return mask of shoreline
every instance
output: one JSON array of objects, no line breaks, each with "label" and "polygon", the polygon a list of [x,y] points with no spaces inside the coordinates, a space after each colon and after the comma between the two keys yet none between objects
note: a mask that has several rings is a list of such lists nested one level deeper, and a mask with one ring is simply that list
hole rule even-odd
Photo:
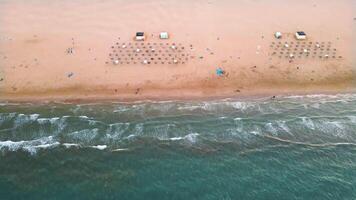
[{"label": "shoreline", "polygon": [[281,93],[272,92],[261,94],[252,94],[230,95],[208,96],[197,96],[193,97],[189,96],[181,97],[174,96],[176,97],[156,97],[150,96],[126,98],[103,96],[98,95],[92,96],[80,97],[70,98],[72,97],[67,98],[63,96],[59,97],[55,96],[32,97],[2,98],[0,96],[0,103],[30,103],[39,104],[62,103],[115,103],[123,103],[132,104],[144,102],[167,102],[165,101],[181,102],[211,101],[232,100],[245,100],[268,99],[274,99],[278,100],[279,97],[298,96],[305,96],[332,95],[351,95],[356,94],[356,90],[354,88],[353,90],[343,91],[317,91],[309,92],[279,92]]}]

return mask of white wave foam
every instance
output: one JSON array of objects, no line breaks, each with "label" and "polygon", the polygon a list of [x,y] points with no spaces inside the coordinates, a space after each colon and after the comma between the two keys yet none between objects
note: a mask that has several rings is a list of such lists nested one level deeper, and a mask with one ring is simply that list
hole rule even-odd
[{"label": "white wave foam", "polygon": [[30,116],[30,120],[32,120],[32,121],[37,119],[39,116],[39,114],[31,114]]},{"label": "white wave foam", "polygon": [[81,143],[90,143],[99,133],[99,129],[97,128],[93,128],[95,129],[85,129],[78,131],[73,132],[68,134],[67,136],[76,142]]},{"label": "white wave foam", "polygon": [[63,143],[62,145],[66,147],[66,148],[79,147],[80,145],[79,144],[71,143]]},{"label": "white wave foam", "polygon": [[265,126],[267,130],[268,131],[273,135],[277,135],[277,130],[273,125],[273,124],[269,122],[269,124],[268,122]]},{"label": "white wave foam", "polygon": [[173,138],[169,138],[169,140],[174,141],[185,139],[182,137],[171,137]]},{"label": "white wave foam", "polygon": [[344,130],[345,128],[343,124],[341,122],[337,121],[330,121],[323,124],[329,124],[335,129]]},{"label": "white wave foam", "polygon": [[[244,124],[242,118],[234,118],[235,128],[236,126],[236,131],[232,131],[235,132],[236,134],[238,133],[243,133],[244,128]],[[237,133],[236,132],[237,130]]]},{"label": "white wave foam", "polygon": [[45,137],[33,140],[27,141],[0,141],[0,150],[3,151],[15,151],[20,150],[20,149],[28,152],[33,155],[34,154],[36,154],[39,149],[46,149],[55,147],[61,144],[59,142],[54,140],[52,136],[48,136],[50,137]]},{"label": "white wave foam", "polygon": [[356,124],[356,116],[348,116],[348,117],[351,122]]},{"label": "white wave foam", "polygon": [[187,135],[183,138],[186,140],[187,140],[192,143],[196,143],[197,136],[199,136],[199,134],[197,133],[192,133]]},{"label": "white wave foam", "polygon": [[284,131],[290,134],[292,134],[290,130],[285,121],[277,121],[277,125]]},{"label": "white wave foam", "polygon": [[202,108],[201,106],[197,105],[183,105],[185,106],[180,106],[176,109],[181,110],[185,110],[194,111],[194,110]]},{"label": "white wave foam", "polygon": [[67,124],[66,122],[66,118],[65,116],[60,118],[61,117],[45,118],[37,118],[36,120],[39,125],[49,125],[54,128],[55,128],[56,133],[61,132],[65,128]]},{"label": "white wave foam", "polygon": [[[23,105],[26,103],[16,103],[6,102],[2,102],[1,101],[0,106],[14,106]],[[31,103],[27,103],[25,104],[29,104]]]},{"label": "white wave foam", "polygon": [[304,95],[297,95],[285,96],[282,98],[292,99],[309,98],[313,99],[318,98],[316,99],[325,98],[333,99],[338,98],[356,98],[356,94],[349,93],[347,94],[338,94],[332,95],[324,94],[320,94]]},{"label": "white wave foam", "polygon": [[89,125],[89,126],[93,126],[97,124],[102,124],[103,122],[95,120],[87,120],[87,121]]},{"label": "white wave foam", "polygon": [[199,134],[197,133],[191,133],[187,135],[182,137],[175,137],[169,138],[169,140],[174,141],[185,140],[191,143],[196,143],[197,136],[199,136]]},{"label": "white wave foam", "polygon": [[100,150],[105,150],[107,147],[107,145],[97,145],[95,146],[89,146],[92,148]]},{"label": "white wave foam", "polygon": [[118,108],[112,111],[115,113],[120,113],[128,111],[129,111],[133,110],[129,107],[127,106],[118,106],[120,107],[116,107]]},{"label": "white wave foam", "polygon": [[117,140],[121,139],[123,134],[127,131],[130,125],[130,123],[116,123],[112,124],[109,124],[109,126],[106,130],[106,139],[111,140]]},{"label": "white wave foam", "polygon": [[261,132],[256,130],[254,131],[249,132],[254,135],[261,135]]},{"label": "white wave foam", "polygon": [[244,110],[249,107],[250,107],[250,104],[245,102],[228,102],[225,104],[239,110]]},{"label": "white wave foam", "polygon": [[302,121],[302,124],[306,126],[306,127],[310,129],[315,130],[315,126],[313,120],[307,117],[301,117]]},{"label": "white wave foam", "polygon": [[116,152],[125,151],[129,151],[129,149],[127,148],[121,148],[117,149],[113,149],[112,152]]},{"label": "white wave foam", "polygon": [[316,109],[318,109],[320,108],[320,104],[318,103],[314,103],[309,106]]},{"label": "white wave foam", "polygon": [[144,128],[144,124],[142,123],[138,123],[140,124],[136,124],[134,128],[134,131],[132,132],[136,133],[134,134],[138,136],[143,134]]},{"label": "white wave foam", "polygon": [[48,123],[54,124],[61,118],[57,117],[52,117],[54,118],[39,118],[38,117],[37,122],[42,125]]},{"label": "white wave foam", "polygon": [[35,148],[40,148],[44,149],[52,147],[55,147],[61,144],[58,142],[53,142],[55,143],[47,144],[42,144],[34,146],[32,147]]},{"label": "white wave foam", "polygon": [[128,139],[132,139],[136,137],[136,135],[132,134],[131,134],[128,136],[124,138]]},{"label": "white wave foam", "polygon": [[10,120],[16,116],[16,113],[0,113],[0,125],[1,125],[6,121]]},{"label": "white wave foam", "polygon": [[255,106],[256,104],[252,102],[251,102],[231,101],[212,101],[210,102],[195,103],[187,104],[182,105],[177,108],[179,110],[184,110],[193,111],[197,110],[212,111],[216,111],[224,109],[231,109],[240,110],[242,111],[247,109],[248,108]]},{"label": "white wave foam", "polygon": [[27,123],[37,120],[37,119],[39,116],[39,114],[31,114],[29,115],[20,113],[20,114],[17,115],[14,121],[14,126],[17,127],[21,126]]},{"label": "white wave foam", "polygon": [[319,122],[317,123],[315,123],[315,129],[323,132],[326,134],[342,138],[348,139],[350,135],[348,134],[347,127],[340,121],[330,121],[330,119],[324,120],[326,119],[321,119],[317,121]]}]

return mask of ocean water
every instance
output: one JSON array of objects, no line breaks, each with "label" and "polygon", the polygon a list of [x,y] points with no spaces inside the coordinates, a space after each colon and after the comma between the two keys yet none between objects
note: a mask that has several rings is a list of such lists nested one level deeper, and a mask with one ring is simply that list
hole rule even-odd
[{"label": "ocean water", "polygon": [[301,199],[356,199],[356,94],[285,96],[274,99],[227,99],[223,100],[182,102],[178,101],[122,103],[71,104],[59,103],[35,104],[16,104],[4,103],[0,105],[0,199],[159,199]]}]

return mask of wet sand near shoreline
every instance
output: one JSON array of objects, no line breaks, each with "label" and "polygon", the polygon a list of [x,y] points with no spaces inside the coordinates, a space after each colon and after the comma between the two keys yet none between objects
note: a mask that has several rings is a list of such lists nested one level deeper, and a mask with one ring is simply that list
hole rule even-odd
[{"label": "wet sand near shoreline", "polygon": [[[230,0],[218,1],[207,0],[187,1],[159,0],[145,1],[141,0],[127,1],[98,1],[94,0],[84,1],[6,1],[0,1],[0,100],[93,99],[120,99],[124,100],[153,99],[181,99],[283,94],[331,92],[345,92],[353,90],[355,75],[354,57],[352,54],[353,28],[355,24],[353,13],[354,1],[348,0],[325,2],[320,0],[287,2],[280,0],[250,1],[244,0],[234,1]],[[297,41],[292,34],[299,30],[306,31],[308,39],[304,41]],[[148,39],[143,42],[137,42],[132,39],[137,31],[144,31]],[[157,37],[162,30],[170,33],[169,40],[162,40]],[[135,56],[129,51],[135,51],[140,44],[143,52]],[[283,35],[282,39],[277,39],[272,35],[277,31],[281,31]],[[220,67],[226,72],[223,76],[218,76],[215,70]],[[175,50],[169,49],[173,44],[185,48]],[[173,64],[172,51],[178,62]],[[150,59],[150,64],[143,64],[144,59]],[[120,58],[124,59],[117,63],[113,62]],[[303,49],[308,49],[309,55]]]}]

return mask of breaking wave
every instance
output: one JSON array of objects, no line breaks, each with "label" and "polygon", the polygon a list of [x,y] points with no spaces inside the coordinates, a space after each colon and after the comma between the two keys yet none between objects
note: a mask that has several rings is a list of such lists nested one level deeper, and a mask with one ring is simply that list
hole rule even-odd
[{"label": "breaking wave", "polygon": [[36,105],[30,104],[2,105],[0,115],[0,151],[5,152],[25,151],[33,155],[41,150],[59,148],[67,149],[76,148],[88,148],[97,150],[118,151],[126,151],[138,145],[149,145],[163,143],[175,144],[189,147],[194,146],[206,146],[229,142],[245,147],[263,144],[262,140],[285,143],[304,144],[311,144],[311,146],[324,146],[319,144],[354,144],[356,140],[356,95],[352,94],[332,95],[278,96],[274,99],[266,98],[246,100],[227,99],[223,100],[196,102],[183,102],[179,101],[122,103],[80,104],[81,105],[59,103]]},{"label": "breaking wave", "polygon": [[28,141],[0,141],[0,150],[3,151],[15,151],[22,150],[28,152],[33,155],[37,153],[38,150],[43,149],[53,148],[61,144],[59,142],[54,140],[52,136],[48,136],[50,137],[46,137]]}]

